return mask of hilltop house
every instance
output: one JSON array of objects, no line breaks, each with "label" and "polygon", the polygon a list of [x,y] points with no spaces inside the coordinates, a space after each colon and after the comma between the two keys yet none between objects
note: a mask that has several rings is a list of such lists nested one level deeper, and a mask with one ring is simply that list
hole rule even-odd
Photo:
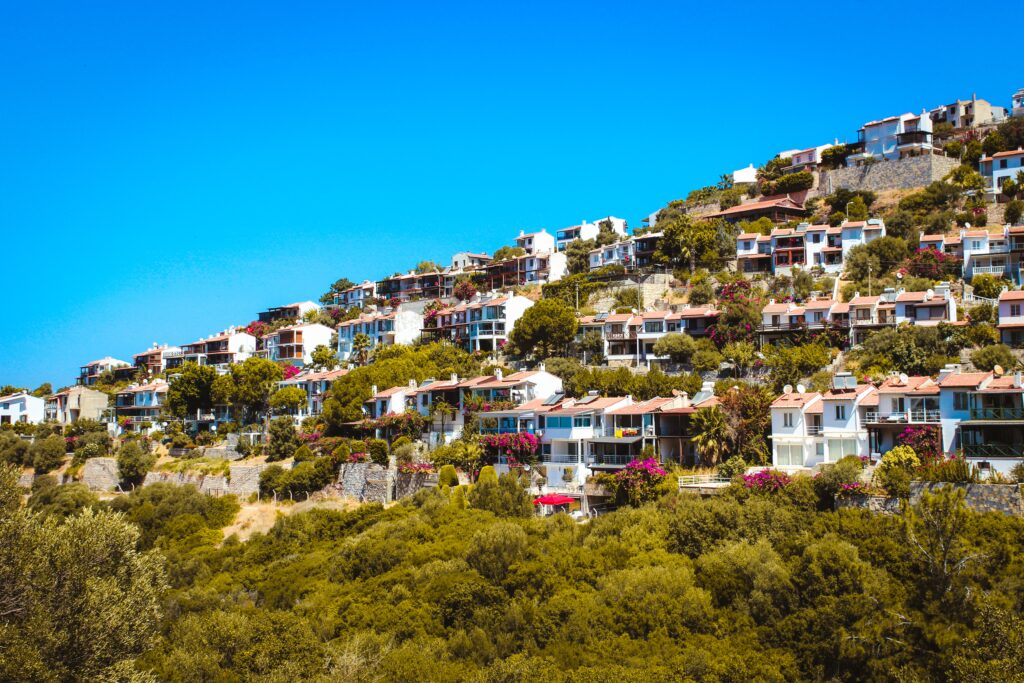
[{"label": "hilltop house", "polygon": [[364,280],[363,282],[333,294],[333,304],[340,307],[347,308],[362,308],[377,298],[377,283],[369,280]]},{"label": "hilltop house", "polygon": [[122,432],[150,432],[162,427],[164,423],[160,419],[166,400],[169,384],[161,378],[147,383],[139,385],[132,384],[118,392],[115,399],[115,413],[119,427]]},{"label": "hilltop house", "polygon": [[985,192],[990,200],[994,200],[1002,192],[1002,188],[1008,179],[1012,179],[1016,182],[1020,173],[1024,172],[1024,149],[1020,147],[1016,150],[999,152],[990,156],[983,156],[979,162],[979,170],[985,181]]},{"label": "hilltop house", "polygon": [[289,304],[282,306],[269,308],[267,311],[259,312],[258,317],[259,321],[266,323],[271,323],[278,320],[284,319],[295,320],[300,319],[309,311],[315,311],[321,309],[317,303],[310,301],[304,301]]},{"label": "hilltop house", "polygon": [[152,347],[143,352],[133,355],[135,368],[143,371],[148,375],[155,375],[164,371],[167,367],[167,358],[182,351],[179,347],[173,347],[166,345],[157,345],[155,342]]},{"label": "hilltop house", "polygon": [[292,413],[297,425],[306,417],[315,417],[322,413],[323,402],[326,394],[335,380],[345,375],[348,371],[344,369],[336,368],[331,370],[317,371],[305,371],[298,374],[289,379],[283,380],[278,383],[279,387],[298,387],[306,393],[307,403]]},{"label": "hilltop house", "polygon": [[370,340],[370,348],[395,344],[410,344],[419,337],[423,328],[423,305],[403,304],[396,308],[368,314],[363,314],[356,318],[338,323],[337,357],[342,361],[352,360],[354,338],[361,333],[367,335]]},{"label": "hilltop house", "polygon": [[515,245],[525,250],[526,253],[531,255],[548,254],[556,251],[555,244],[555,238],[545,230],[541,228],[540,232],[526,233],[522,229],[515,239]]},{"label": "hilltop house", "polygon": [[929,116],[933,124],[948,123],[958,129],[975,128],[984,125],[999,124],[1007,118],[1007,111],[1005,107],[993,105],[983,99],[979,99],[974,94],[971,100],[957,100],[950,104],[939,106],[929,112]]},{"label": "hilltop house", "polygon": [[504,295],[500,294],[487,298],[477,294],[472,300],[433,312],[424,318],[423,335],[425,339],[448,341],[469,351],[495,351],[507,342],[508,336],[521,316],[534,302],[529,298],[513,294]]},{"label": "hilltop house", "polygon": [[612,216],[608,216],[590,223],[584,221],[580,224],[559,230],[556,234],[555,243],[556,251],[564,251],[571,242],[578,240],[591,240],[596,239],[600,231],[600,224],[606,222],[610,225],[611,230],[622,238],[626,238],[626,220]]},{"label": "hilltop house", "polygon": [[78,379],[78,383],[84,386],[91,386],[97,383],[102,375],[107,372],[117,373],[118,371],[129,373],[125,376],[130,378],[133,368],[128,362],[107,356],[101,359],[92,361],[80,367],[80,374]]},{"label": "hilltop house", "polygon": [[1011,291],[1004,289],[998,298],[998,321],[997,328],[999,329],[1002,343],[1016,347],[1024,346],[1024,290]]},{"label": "hilltop house", "polygon": [[170,369],[180,367],[187,362],[193,362],[199,365],[213,366],[220,372],[226,372],[229,365],[242,362],[256,353],[256,337],[233,326],[222,332],[182,346],[179,351],[170,351],[165,354],[166,367]]},{"label": "hilltop house", "polygon": [[256,355],[270,360],[287,362],[293,365],[305,365],[311,363],[313,350],[319,346],[330,346],[331,338],[334,332],[331,328],[319,323],[301,323],[280,328],[264,336],[257,341]]},{"label": "hilltop house", "polygon": [[737,271],[747,275],[760,274],[792,274],[794,268],[810,269],[817,268],[826,273],[841,273],[844,256],[855,246],[868,243],[886,234],[884,222],[880,219],[870,219],[866,221],[844,221],[840,226],[801,224],[794,228],[774,228],[768,236],[757,233],[743,233],[737,236]]},{"label": "hilltop house", "polygon": [[17,423],[26,423],[35,424],[43,421],[45,417],[45,400],[23,391],[7,395],[0,398],[0,425],[9,425]]},{"label": "hilltop house", "polygon": [[47,397],[44,408],[45,420],[57,422],[64,425],[76,422],[80,419],[100,420],[107,409],[110,400],[106,393],[81,386],[72,386]]},{"label": "hilltop house", "polygon": [[847,166],[859,166],[872,161],[901,159],[907,157],[932,153],[932,120],[925,111],[918,115],[908,113],[866,123],[858,132],[858,141],[855,145],[861,150],[847,157]]}]

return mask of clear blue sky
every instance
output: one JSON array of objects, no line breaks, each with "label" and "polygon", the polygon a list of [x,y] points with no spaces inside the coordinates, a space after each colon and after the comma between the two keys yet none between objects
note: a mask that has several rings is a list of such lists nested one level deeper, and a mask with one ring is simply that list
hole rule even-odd
[{"label": "clear blue sky", "polygon": [[776,3],[547,3],[314,3],[108,2],[5,2],[0,9],[0,222],[6,254],[0,384],[72,383],[80,364],[108,354],[127,360],[154,341],[180,344],[254,317],[264,307],[317,297],[337,277],[376,278],[428,258],[444,262],[458,249],[495,250],[523,228],[550,230],[614,213],[636,225],[649,212],[737,167],[761,162],[784,149],[852,138],[863,121],[970,97],[972,92],[1006,107],[1013,89],[1024,86],[1024,72],[1015,68],[1024,4],[991,5],[992,18],[951,3],[932,3],[924,10],[887,3],[780,5]]}]

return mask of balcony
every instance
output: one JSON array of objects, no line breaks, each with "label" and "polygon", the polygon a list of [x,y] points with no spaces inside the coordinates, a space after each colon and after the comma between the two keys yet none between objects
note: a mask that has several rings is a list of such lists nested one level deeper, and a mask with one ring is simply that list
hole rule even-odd
[{"label": "balcony", "polygon": [[970,418],[973,420],[1024,420],[1024,408],[988,407],[990,408],[970,408]]},{"label": "balcony", "polygon": [[973,444],[962,446],[964,456],[970,458],[1020,458],[1024,457],[1024,444]]},{"label": "balcony", "polygon": [[985,274],[1002,275],[1007,272],[1007,265],[991,265],[989,266],[973,266],[971,269],[972,274]]},{"label": "balcony", "polygon": [[498,427],[480,427],[480,434],[494,434],[517,433],[529,433],[535,435],[539,435],[543,432],[532,427],[521,427],[502,426]]},{"label": "balcony", "polygon": [[932,140],[932,133],[925,131],[910,131],[897,134],[897,146],[922,145],[930,145]]},{"label": "balcony", "polygon": [[893,317],[877,318],[856,318],[852,320],[853,326],[858,327],[896,325],[896,320],[894,315]]},{"label": "balcony", "polygon": [[887,423],[896,424],[919,423],[937,423],[941,421],[940,410],[914,410],[909,411],[886,413],[881,413],[877,411],[870,411],[866,413],[866,421],[869,423]]},{"label": "balcony", "polygon": [[822,425],[808,425],[806,428],[806,432],[808,436],[818,436],[822,434],[823,430]]},{"label": "balcony", "polygon": [[588,458],[588,463],[593,466],[606,466],[623,467],[639,457],[631,454],[603,454],[601,455],[593,455]]},{"label": "balcony", "polygon": [[544,463],[580,465],[580,457],[576,455],[560,454],[538,454],[538,461]]},{"label": "balcony", "polygon": [[636,340],[637,336],[635,332],[630,333],[624,332],[609,332],[605,334],[605,339],[610,340]]}]

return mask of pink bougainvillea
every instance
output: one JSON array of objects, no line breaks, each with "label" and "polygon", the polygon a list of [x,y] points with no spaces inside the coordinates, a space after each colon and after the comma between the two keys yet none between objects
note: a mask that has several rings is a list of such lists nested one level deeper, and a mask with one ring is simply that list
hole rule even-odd
[{"label": "pink bougainvillea", "polygon": [[398,469],[400,473],[412,474],[419,473],[430,473],[434,471],[433,465],[429,463],[403,463],[399,465]]},{"label": "pink bougainvillea", "polygon": [[627,501],[632,505],[639,505],[654,499],[657,495],[657,488],[662,479],[668,474],[653,457],[642,460],[632,459],[624,469],[615,474],[615,479],[620,493],[624,493]]},{"label": "pink bougainvillea", "polygon": [[301,369],[298,367],[290,364],[284,366],[283,371],[283,376],[285,380],[290,379],[301,373]]},{"label": "pink bougainvillea", "polygon": [[515,433],[491,434],[481,436],[481,444],[488,448],[510,456],[514,455],[533,454],[537,452],[539,441],[535,435],[528,432],[519,432]]},{"label": "pink bougainvillea", "polygon": [[775,470],[762,470],[753,474],[742,476],[745,488],[763,492],[776,492],[781,490],[787,486],[791,481],[790,477],[785,473]]}]

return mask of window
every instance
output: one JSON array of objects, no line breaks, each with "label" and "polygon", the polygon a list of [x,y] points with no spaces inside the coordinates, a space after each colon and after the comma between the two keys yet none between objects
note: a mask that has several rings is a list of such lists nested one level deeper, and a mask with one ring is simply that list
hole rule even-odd
[{"label": "window", "polygon": [[964,411],[968,410],[968,394],[965,392],[954,392],[954,410],[960,411]]},{"label": "window", "polygon": [[1000,169],[1006,169],[1008,166],[1008,160],[1006,159],[1001,159],[999,163],[1000,163]]},{"label": "window", "polygon": [[574,456],[578,454],[577,450],[577,446],[578,446],[576,442],[570,442],[566,444],[567,455]]},{"label": "window", "polygon": [[803,449],[802,445],[786,445],[780,444],[776,446],[775,465],[782,466],[799,467],[803,465]]},{"label": "window", "polygon": [[591,418],[588,414],[588,416],[578,416],[573,418],[572,425],[574,428],[587,427],[591,427]]},{"label": "window", "polygon": [[828,439],[828,460],[834,462],[848,455],[860,455],[857,440],[853,438],[837,438],[833,439]]},{"label": "window", "polygon": [[820,243],[821,241],[821,233],[816,232],[812,234],[812,243]]},{"label": "window", "polygon": [[783,423],[784,427],[791,428],[793,427],[793,415],[790,411],[783,414]]},{"label": "window", "polygon": [[839,421],[846,421],[846,405],[836,405],[835,408],[835,419]]},{"label": "window", "polygon": [[981,246],[981,242],[978,240],[972,240],[971,245],[972,243],[971,249],[977,251],[975,250],[980,250]]},{"label": "window", "polygon": [[818,441],[815,445],[815,453],[818,458],[824,459],[824,447],[825,445],[823,441]]},{"label": "window", "polygon": [[1021,315],[1021,304],[1010,304],[1010,317],[1016,317]]}]

